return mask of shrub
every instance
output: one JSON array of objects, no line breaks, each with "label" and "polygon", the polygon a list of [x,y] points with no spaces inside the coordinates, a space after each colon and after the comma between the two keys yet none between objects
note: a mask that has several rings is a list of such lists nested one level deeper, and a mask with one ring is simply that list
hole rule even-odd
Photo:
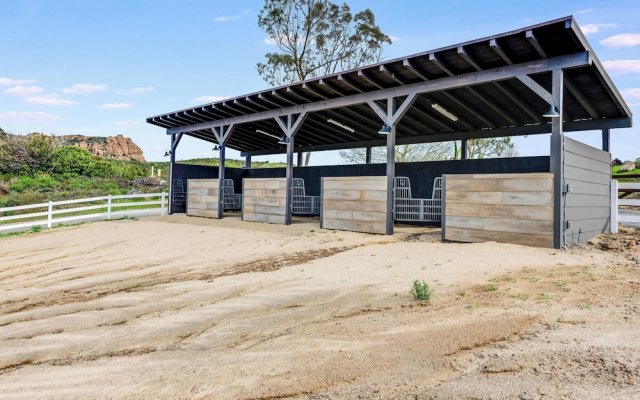
[{"label": "shrub", "polygon": [[429,302],[431,297],[432,293],[428,285],[425,281],[415,280],[411,289],[410,292],[414,300],[423,301]]},{"label": "shrub", "polygon": [[33,174],[39,172],[48,172],[51,168],[52,157],[54,156],[56,146],[52,137],[38,134],[34,134],[26,137],[14,135],[6,135],[1,138],[0,143],[0,172],[16,174]]},{"label": "shrub", "polygon": [[10,189],[15,192],[22,192],[26,190],[40,190],[40,191],[53,188],[57,183],[50,175],[46,174],[39,174],[32,177],[27,175],[21,176],[14,181],[10,184]]},{"label": "shrub", "polygon": [[67,177],[81,176],[94,177],[107,177],[114,175],[114,170],[109,162],[95,158],[89,152],[78,147],[70,146],[64,146],[57,149],[54,154],[52,164],[54,173]]},{"label": "shrub", "polygon": [[34,225],[32,226],[31,226],[30,230],[32,231],[30,232],[36,233],[41,231],[42,230],[42,226],[38,225]]},{"label": "shrub", "polygon": [[148,172],[146,167],[140,163],[134,162],[129,162],[115,168],[115,175],[127,180],[134,180],[138,178],[148,176]]},{"label": "shrub", "polygon": [[613,166],[618,166],[623,164],[622,160],[618,159],[620,158],[616,158],[611,161],[613,162],[611,162]]}]

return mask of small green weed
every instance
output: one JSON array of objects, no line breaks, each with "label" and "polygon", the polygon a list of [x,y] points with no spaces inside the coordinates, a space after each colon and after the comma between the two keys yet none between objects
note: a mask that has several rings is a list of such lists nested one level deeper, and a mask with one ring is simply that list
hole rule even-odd
[{"label": "small green weed", "polygon": [[38,225],[34,225],[30,228],[31,232],[36,233],[41,231],[42,230],[42,226]]},{"label": "small green weed", "polygon": [[466,309],[472,311],[478,308],[478,305],[475,303],[470,303],[465,306]]},{"label": "small green weed", "polygon": [[490,292],[495,291],[499,288],[494,284],[487,284],[489,285],[485,285],[483,289],[484,292]]},{"label": "small green weed", "polygon": [[429,302],[432,294],[431,290],[428,285],[425,281],[415,280],[411,289],[410,292],[414,299],[414,300],[421,301]]}]

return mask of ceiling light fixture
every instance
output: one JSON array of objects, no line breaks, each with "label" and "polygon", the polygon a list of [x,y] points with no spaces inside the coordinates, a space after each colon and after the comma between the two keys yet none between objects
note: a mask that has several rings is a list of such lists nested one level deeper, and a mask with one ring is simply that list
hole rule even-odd
[{"label": "ceiling light fixture", "polygon": [[443,115],[455,122],[458,121],[458,117],[438,104],[437,103],[433,103],[431,107]]},{"label": "ceiling light fixture", "polygon": [[387,135],[391,133],[391,127],[385,123],[384,123],[378,132],[378,134]]},{"label": "ceiling light fixture", "polygon": [[264,131],[260,129],[256,129],[256,133],[259,133],[276,139],[280,139],[280,137],[274,134]]},{"label": "ceiling light fixture", "polygon": [[560,117],[559,111],[557,106],[553,105],[550,105],[550,107],[548,111],[544,114],[543,113],[543,117],[552,118],[556,118]]},{"label": "ceiling light fixture", "polygon": [[355,131],[355,129],[348,126],[337,121],[333,119],[327,119],[327,122],[333,124],[346,130],[352,133],[356,132]]}]

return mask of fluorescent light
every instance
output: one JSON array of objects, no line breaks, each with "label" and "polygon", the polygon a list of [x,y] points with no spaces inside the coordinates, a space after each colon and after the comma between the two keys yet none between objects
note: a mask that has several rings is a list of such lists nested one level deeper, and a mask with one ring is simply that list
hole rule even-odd
[{"label": "fluorescent light", "polygon": [[275,135],[259,129],[256,129],[256,132],[279,140],[280,138],[280,136]]},{"label": "fluorescent light", "polygon": [[433,103],[432,106],[436,111],[440,112],[440,113],[453,121],[458,121],[458,117],[453,114],[441,106],[435,103]]},{"label": "fluorescent light", "polygon": [[327,119],[327,122],[333,124],[342,128],[352,133],[356,132],[355,131],[355,129],[350,127],[335,120],[331,119]]}]

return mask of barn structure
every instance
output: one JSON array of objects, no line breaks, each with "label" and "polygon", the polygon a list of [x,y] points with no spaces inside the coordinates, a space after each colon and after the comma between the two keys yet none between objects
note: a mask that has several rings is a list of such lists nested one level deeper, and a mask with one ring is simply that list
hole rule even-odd
[{"label": "barn structure", "polygon": [[[148,118],[146,122],[164,128],[171,141],[171,211],[222,219],[225,209],[241,208],[243,220],[290,224],[293,214],[319,214],[321,227],[392,235],[396,222],[440,223],[444,240],[476,242],[490,240],[557,248],[583,242],[611,228],[610,130],[632,126],[632,114],[572,16],[521,29],[313,79]],[[472,139],[550,133],[549,156],[473,159],[467,157],[467,142]],[[175,163],[176,150],[184,134],[219,147],[220,160],[224,160],[226,147],[239,150],[246,159],[245,168],[203,167]],[[462,151],[459,159],[433,162],[395,163],[395,145],[459,140]],[[365,164],[312,167],[301,167],[301,153],[352,148],[366,148]],[[251,168],[251,156],[286,153],[287,168]],[[565,132],[601,130],[601,150],[565,136]],[[371,163],[371,147],[386,146],[387,163]]]}]

